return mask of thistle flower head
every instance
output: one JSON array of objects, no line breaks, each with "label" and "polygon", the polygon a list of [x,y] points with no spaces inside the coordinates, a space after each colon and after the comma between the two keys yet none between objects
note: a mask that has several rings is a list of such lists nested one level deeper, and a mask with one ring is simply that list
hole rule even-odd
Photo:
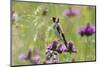
[{"label": "thistle flower head", "polygon": [[35,55],[34,58],[33,56],[31,61],[34,63],[32,64],[40,64],[40,56],[39,55]]},{"label": "thistle flower head", "polygon": [[79,9],[78,9],[74,7],[70,7],[69,9],[64,10],[64,16],[67,17],[65,16],[70,17],[71,17],[79,15],[80,13]]},{"label": "thistle flower head", "polygon": [[52,46],[52,50],[56,50],[58,42],[59,41],[54,40]]},{"label": "thistle flower head", "polygon": [[83,26],[79,28],[78,32],[81,36],[85,36],[83,35],[87,36],[91,36],[92,35],[96,32],[95,27],[96,26],[90,25],[89,23],[85,26]]},{"label": "thistle flower head", "polygon": [[58,53],[67,52],[67,49],[64,44],[60,44],[57,49]]},{"label": "thistle flower head", "polygon": [[51,50],[52,49],[52,45],[50,43],[47,47],[48,50]]},{"label": "thistle flower head", "polygon": [[21,60],[25,60],[26,58],[25,54],[21,53],[19,56],[20,61]]},{"label": "thistle flower head", "polygon": [[82,36],[84,36],[85,32],[85,26],[81,27],[80,26],[80,30],[79,28],[78,33]]},{"label": "thistle flower head", "polygon": [[88,36],[93,35],[91,34],[95,33],[95,26],[93,26],[89,24],[87,24],[85,30],[85,35]]},{"label": "thistle flower head", "polygon": [[74,41],[69,41],[68,44],[68,52],[72,53],[76,53],[77,51],[73,42]]}]

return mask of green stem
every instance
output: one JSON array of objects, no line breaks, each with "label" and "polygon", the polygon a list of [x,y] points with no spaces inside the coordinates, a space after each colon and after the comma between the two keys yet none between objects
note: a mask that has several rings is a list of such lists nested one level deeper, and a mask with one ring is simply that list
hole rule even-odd
[{"label": "green stem", "polygon": [[87,55],[88,57],[88,51],[89,47],[88,49],[89,42],[89,38],[87,36],[87,40],[85,46],[85,54],[84,52],[85,57],[85,61],[89,60],[88,59]]}]

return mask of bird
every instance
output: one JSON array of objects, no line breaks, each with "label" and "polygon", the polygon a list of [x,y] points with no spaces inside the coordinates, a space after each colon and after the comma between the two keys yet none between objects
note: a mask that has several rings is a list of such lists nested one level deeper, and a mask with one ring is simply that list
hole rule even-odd
[{"label": "bird", "polygon": [[53,22],[54,24],[53,23],[53,28],[55,32],[56,36],[59,38],[58,42],[59,40],[63,41],[67,49],[67,43],[64,33],[59,24],[59,18],[57,17],[52,17]]}]

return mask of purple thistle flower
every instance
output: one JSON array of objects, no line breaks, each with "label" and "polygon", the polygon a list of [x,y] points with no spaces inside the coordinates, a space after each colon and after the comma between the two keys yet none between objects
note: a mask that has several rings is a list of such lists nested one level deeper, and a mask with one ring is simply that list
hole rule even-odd
[{"label": "purple thistle flower", "polygon": [[40,61],[39,50],[40,49],[36,48],[34,50],[34,56],[29,60],[31,60],[33,64],[40,64]]},{"label": "purple thistle flower", "polygon": [[52,56],[53,51],[52,50],[52,45],[50,43],[47,47],[46,52],[45,50],[46,60],[49,60]]},{"label": "purple thistle flower", "polygon": [[32,64],[40,64],[40,56],[39,55],[35,55],[34,58],[33,56],[31,61],[34,63]]},{"label": "purple thistle flower", "polygon": [[78,9],[74,7],[73,7],[68,8],[70,9],[64,10],[64,16],[67,17],[65,16],[69,17],[76,16],[80,14],[80,13],[79,9]]},{"label": "purple thistle flower", "polygon": [[80,13],[79,9],[75,8],[71,8],[72,14],[75,16],[79,15]]},{"label": "purple thistle flower", "polygon": [[26,55],[22,53],[19,55],[19,59],[22,60],[31,60],[32,56],[32,50],[30,48],[28,51],[28,54]]},{"label": "purple thistle flower", "polygon": [[19,56],[19,59],[22,60],[26,60],[26,58],[25,54],[21,53]]},{"label": "purple thistle flower", "polygon": [[76,53],[77,51],[73,42],[74,41],[69,41],[68,44],[68,52],[72,53]]},{"label": "purple thistle flower", "polygon": [[44,63],[46,64],[51,63],[50,60],[52,57],[53,55],[54,57],[54,53],[57,49],[57,47],[58,41],[54,40],[53,43],[54,44],[50,44],[48,45],[45,53],[46,57],[46,61]]},{"label": "purple thistle flower", "polygon": [[78,31],[78,33],[82,36],[87,35],[85,36],[90,36],[94,34],[96,32],[95,27],[95,26],[89,24],[89,23],[85,26],[81,27]]},{"label": "purple thistle flower", "polygon": [[57,48],[58,41],[55,40],[54,42],[53,40],[52,49],[53,50],[55,51]]},{"label": "purple thistle flower", "polygon": [[80,26],[80,30],[79,28],[78,33],[82,36],[84,36],[85,32],[85,26],[81,27]]},{"label": "purple thistle flower", "polygon": [[57,49],[58,53],[62,53],[63,51],[62,44],[60,44]]},{"label": "purple thistle flower", "polygon": [[45,60],[44,64],[48,64],[52,62],[50,60],[53,56],[53,61],[54,63],[58,63],[58,58],[57,57],[58,53],[57,55],[58,51],[57,53],[57,47],[58,41],[54,40],[53,43],[53,44],[48,45],[48,46],[45,53],[46,57],[46,62]]},{"label": "purple thistle flower", "polygon": [[66,45],[60,44],[57,49],[58,53],[67,52],[67,48],[64,46]]},{"label": "purple thistle flower", "polygon": [[52,49],[52,45],[50,43],[47,47],[48,50],[51,50]]},{"label": "purple thistle flower", "polygon": [[85,29],[85,35],[88,36],[93,35],[91,34],[95,33],[95,27],[89,24],[88,23]]}]

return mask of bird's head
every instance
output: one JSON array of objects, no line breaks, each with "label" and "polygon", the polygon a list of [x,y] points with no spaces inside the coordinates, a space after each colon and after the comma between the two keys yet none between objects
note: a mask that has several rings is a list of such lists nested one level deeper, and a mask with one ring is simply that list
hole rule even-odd
[{"label": "bird's head", "polygon": [[59,23],[59,18],[57,17],[52,17],[53,22],[55,23],[55,22]]}]

